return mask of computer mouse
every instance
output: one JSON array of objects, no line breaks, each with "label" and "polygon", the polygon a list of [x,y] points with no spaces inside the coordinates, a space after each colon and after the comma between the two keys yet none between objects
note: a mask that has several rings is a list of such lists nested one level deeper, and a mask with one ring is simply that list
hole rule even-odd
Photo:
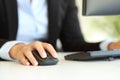
[{"label": "computer mouse", "polygon": [[57,64],[59,60],[58,59],[58,58],[51,57],[53,56],[48,52],[46,50],[47,56],[46,58],[42,58],[39,54],[38,51],[34,50],[33,52],[32,50],[33,55],[37,61],[38,62],[38,66],[42,66],[53,65]]}]

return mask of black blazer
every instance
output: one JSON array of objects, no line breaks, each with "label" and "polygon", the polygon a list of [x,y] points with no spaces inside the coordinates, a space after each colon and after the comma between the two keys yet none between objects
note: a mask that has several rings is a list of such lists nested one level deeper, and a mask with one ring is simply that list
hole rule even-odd
[{"label": "black blazer", "polygon": [[[48,6],[48,14],[49,24],[48,33],[49,35],[47,40],[43,40],[43,41],[51,43],[54,47],[56,50],[56,41],[58,38],[60,39],[62,43],[62,47],[64,51],[78,51],[85,50],[83,51],[90,50],[99,50],[99,43],[86,43],[83,38],[79,25],[79,23],[77,15],[77,8],[75,4],[75,0],[47,0]],[[16,35],[18,27],[18,19],[17,8],[17,4],[16,0],[0,0],[0,33],[0,46],[2,46],[5,42],[10,40],[14,40],[16,39]]]}]

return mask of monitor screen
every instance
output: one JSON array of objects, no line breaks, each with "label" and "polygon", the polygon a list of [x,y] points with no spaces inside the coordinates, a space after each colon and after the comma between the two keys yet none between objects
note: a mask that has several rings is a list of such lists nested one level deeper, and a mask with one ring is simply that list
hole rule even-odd
[{"label": "monitor screen", "polygon": [[83,9],[82,12],[83,15],[91,16],[92,15],[119,15],[120,13],[120,0],[81,0],[83,1],[82,8]]}]

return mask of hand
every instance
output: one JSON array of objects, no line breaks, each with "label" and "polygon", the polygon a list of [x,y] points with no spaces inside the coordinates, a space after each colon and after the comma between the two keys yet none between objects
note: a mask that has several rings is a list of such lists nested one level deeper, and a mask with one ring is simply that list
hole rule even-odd
[{"label": "hand", "polygon": [[120,41],[116,41],[118,42],[113,42],[108,45],[108,50],[111,50],[120,49]]},{"label": "hand", "polygon": [[9,53],[10,57],[14,59],[19,60],[22,64],[26,65],[30,65],[29,60],[32,64],[33,65],[35,66],[39,64],[38,63],[34,57],[32,53],[33,50],[37,50],[42,58],[46,58],[47,56],[45,50],[49,52],[49,54],[50,52],[52,56],[56,58],[57,58],[57,55],[55,50],[52,46],[51,44],[46,43],[38,41],[34,41],[36,42],[33,42],[29,44],[17,43],[19,44],[14,45],[11,49]]}]

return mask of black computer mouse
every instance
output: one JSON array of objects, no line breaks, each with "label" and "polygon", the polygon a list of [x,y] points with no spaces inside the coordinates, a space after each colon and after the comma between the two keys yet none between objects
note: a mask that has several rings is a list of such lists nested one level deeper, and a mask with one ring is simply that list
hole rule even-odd
[{"label": "black computer mouse", "polygon": [[33,55],[36,59],[38,63],[38,66],[42,66],[53,65],[57,64],[59,60],[58,59],[58,58],[51,57],[53,56],[51,55],[50,54],[50,53],[46,51],[47,55],[47,57],[46,58],[42,58],[36,50],[35,50],[31,52],[33,53]]}]

